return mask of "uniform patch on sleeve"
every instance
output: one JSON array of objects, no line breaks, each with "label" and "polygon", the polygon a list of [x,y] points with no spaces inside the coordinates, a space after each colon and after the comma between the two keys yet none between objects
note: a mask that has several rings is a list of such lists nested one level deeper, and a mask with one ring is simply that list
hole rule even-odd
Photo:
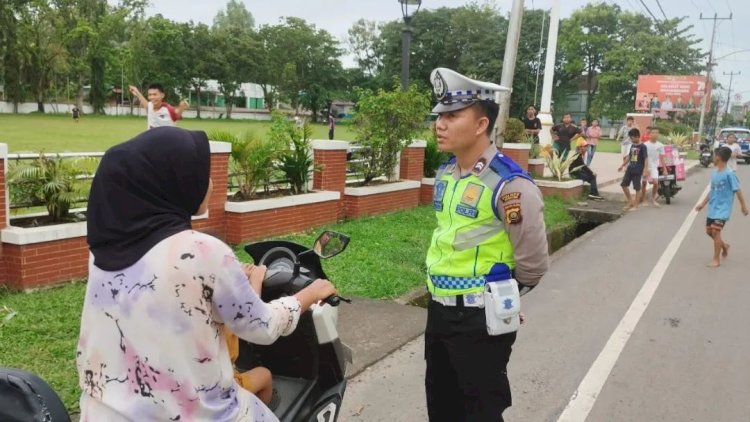
[{"label": "uniform patch on sleeve", "polygon": [[505,218],[505,224],[517,224],[522,222],[521,204],[514,204],[512,205],[508,205],[504,206]]},{"label": "uniform patch on sleeve", "polygon": [[512,200],[516,200],[520,199],[522,193],[518,192],[512,192],[501,196],[501,198],[500,198],[502,202],[507,202]]}]

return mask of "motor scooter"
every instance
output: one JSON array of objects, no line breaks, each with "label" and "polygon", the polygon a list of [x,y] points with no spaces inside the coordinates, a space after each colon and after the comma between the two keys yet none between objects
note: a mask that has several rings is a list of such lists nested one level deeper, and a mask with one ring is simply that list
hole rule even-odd
[{"label": "motor scooter", "polygon": [[[267,346],[253,345],[240,339],[240,354],[235,364],[241,372],[260,366],[266,367],[272,372],[274,393],[278,398],[278,404],[272,409],[281,422],[335,422],[338,418],[346,387],[346,370],[352,359],[351,349],[340,341],[337,330],[338,306],[342,301],[352,302],[339,296],[331,296],[301,315],[297,327],[293,333]],[[312,249],[296,243],[284,241],[266,241],[249,244],[244,248],[256,264],[268,266],[262,290],[262,299],[267,302],[283,296],[294,295],[318,278],[327,278],[320,261],[342,253],[350,241],[349,236],[326,230],[315,241]],[[0,422],[70,422],[70,417],[58,395],[45,381],[30,372],[9,368],[0,368]]]},{"label": "motor scooter", "polygon": [[659,193],[665,200],[666,204],[670,204],[672,199],[682,188],[681,186],[677,184],[676,169],[676,165],[667,165],[664,167],[659,168],[667,170],[659,174],[658,179]]},{"label": "motor scooter", "polygon": [[707,138],[699,145],[700,151],[699,163],[706,168],[713,162],[714,146],[714,142],[710,139]]}]

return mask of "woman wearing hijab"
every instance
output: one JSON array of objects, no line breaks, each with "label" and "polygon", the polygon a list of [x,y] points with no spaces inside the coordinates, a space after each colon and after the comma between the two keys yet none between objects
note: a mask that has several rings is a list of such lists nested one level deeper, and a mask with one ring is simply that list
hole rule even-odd
[{"label": "woman wearing hijab", "polygon": [[191,216],[204,214],[211,191],[209,142],[204,132],[194,132],[172,127],[151,129],[129,141],[113,147],[105,153],[92,184],[88,210],[89,276],[77,353],[77,364],[82,392],[80,404],[82,421],[160,421],[165,420],[277,421],[276,417],[258,398],[237,385],[223,332],[224,325],[241,338],[257,344],[269,344],[294,330],[301,314],[311,305],[335,293],[333,286],[326,280],[317,280],[295,296],[264,303],[252,288],[244,271],[231,249],[215,237],[191,230]]}]

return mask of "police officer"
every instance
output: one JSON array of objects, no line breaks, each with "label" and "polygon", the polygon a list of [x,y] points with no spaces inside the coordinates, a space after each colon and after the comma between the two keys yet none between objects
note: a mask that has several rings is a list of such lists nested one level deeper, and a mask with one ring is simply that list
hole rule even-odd
[{"label": "police officer", "polygon": [[[425,380],[429,421],[467,421],[502,421],[502,413],[511,403],[511,394],[506,369],[518,325],[520,299],[516,285],[522,292],[536,285],[547,270],[548,254],[541,193],[529,176],[511,159],[500,154],[489,138],[499,112],[494,93],[508,89],[497,85],[470,79],[447,68],[436,68],[430,76],[439,103],[432,110],[438,114],[436,129],[439,149],[455,155],[440,167],[435,179],[433,203],[438,223],[427,254],[428,288],[431,294],[425,338],[426,375]],[[497,302],[491,292],[499,286],[504,289],[515,288],[514,293]]]}]

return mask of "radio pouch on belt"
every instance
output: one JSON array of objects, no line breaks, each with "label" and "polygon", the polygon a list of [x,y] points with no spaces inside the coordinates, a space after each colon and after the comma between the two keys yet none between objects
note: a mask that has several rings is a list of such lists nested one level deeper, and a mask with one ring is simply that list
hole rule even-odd
[{"label": "radio pouch on belt", "polygon": [[485,283],[484,300],[486,319],[486,326],[489,335],[499,335],[517,331],[520,325],[520,296],[518,286],[515,279],[489,282]]}]

